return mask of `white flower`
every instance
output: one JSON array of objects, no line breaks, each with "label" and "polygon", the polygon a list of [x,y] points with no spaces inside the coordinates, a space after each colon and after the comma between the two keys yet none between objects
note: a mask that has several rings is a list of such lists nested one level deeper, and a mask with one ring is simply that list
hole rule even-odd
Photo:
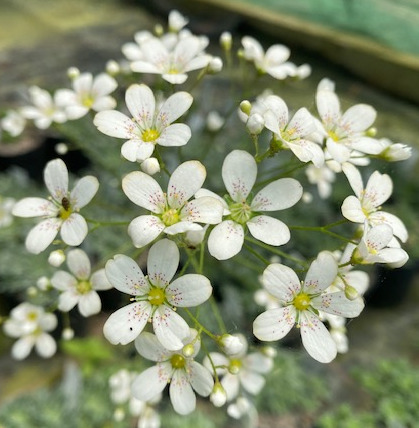
[{"label": "white flower", "polygon": [[195,392],[204,397],[209,396],[213,388],[214,382],[210,372],[203,366],[194,360],[200,349],[200,341],[196,330],[190,329],[187,336],[183,340],[184,347],[188,347],[193,346],[193,352],[187,356],[181,351],[175,352],[169,351],[163,347],[155,335],[148,333],[143,333],[136,339],[135,344],[137,351],[144,357],[157,363],[156,365],[149,368],[136,377],[133,383],[132,388],[133,395],[142,401],[146,401],[164,390],[167,385],[170,384],[169,392],[171,401],[174,409],[177,413],[184,415],[191,413],[196,408],[196,399]]},{"label": "white flower", "polygon": [[280,148],[282,146],[291,150],[301,162],[307,162],[312,161],[316,167],[321,167],[324,162],[324,154],[322,148],[316,143],[309,140],[310,136],[316,129],[313,117],[306,108],[300,108],[290,120],[287,104],[279,97],[272,94],[263,101],[267,109],[264,114],[265,123],[265,127],[274,133]]},{"label": "white flower", "polygon": [[332,184],[335,180],[335,173],[326,165],[321,167],[317,167],[314,165],[309,165],[305,170],[308,179],[311,184],[316,184],[318,189],[319,196],[323,199],[327,199],[331,195],[332,189]]},{"label": "white flower", "polygon": [[317,314],[320,311],[350,318],[358,316],[364,307],[363,299],[348,300],[343,292],[330,293],[324,292],[335,279],[338,271],[337,264],[332,254],[323,251],[311,265],[306,275],[303,285],[294,271],[285,265],[279,264],[270,264],[263,273],[263,286],[282,303],[282,307],[268,310],[257,317],[253,325],[253,332],[258,339],[265,341],[274,341],[283,338],[292,328],[296,324],[300,328],[303,344],[308,353],[319,362],[326,363],[332,361],[335,357],[337,352],[336,345],[327,329],[323,324]]},{"label": "white flower", "polygon": [[62,311],[67,312],[77,305],[81,314],[86,317],[99,313],[101,310],[101,301],[97,291],[110,289],[112,286],[106,278],[104,269],[100,269],[91,275],[91,265],[88,257],[84,251],[80,249],[75,249],[68,252],[67,259],[67,264],[71,274],[65,271],[61,270],[57,272],[52,276],[51,281],[52,286],[61,291],[59,298],[58,308]]},{"label": "white flower", "polygon": [[325,139],[328,152],[337,162],[342,163],[348,160],[352,149],[363,153],[372,154],[379,154],[381,150],[380,144],[374,139],[366,135],[366,131],[371,127],[376,117],[376,110],[367,104],[358,104],[351,107],[342,114],[339,99],[334,91],[334,86],[328,79],[326,84],[319,83],[316,95],[316,101],[317,109],[321,119]]},{"label": "white flower", "polygon": [[56,101],[59,106],[65,110],[68,119],[73,120],[78,119],[84,116],[91,110],[100,111],[112,109],[116,106],[116,100],[108,95],[117,88],[117,83],[115,79],[106,73],[102,73],[94,77],[89,73],[82,73],[74,78],[72,84],[73,90],[67,89],[61,89],[56,91]]},{"label": "white flower", "polygon": [[68,189],[68,171],[64,162],[60,159],[49,161],[44,170],[44,181],[51,194],[49,199],[34,197],[25,198],[17,202],[12,211],[13,215],[20,217],[43,217],[42,221],[30,231],[26,239],[26,248],[31,252],[37,254],[46,249],[56,237],[57,233],[61,228],[61,239],[70,246],[79,246],[88,233],[87,223],[84,218],[78,213],[81,208],[88,204],[96,193],[99,185],[98,180],[92,176],[86,176],[79,180],[70,193]]},{"label": "white flower", "polygon": [[219,260],[228,259],[239,253],[244,242],[245,226],[249,229],[250,233],[257,239],[267,244],[277,246],[282,245],[289,241],[290,237],[289,229],[284,223],[277,219],[259,213],[285,209],[294,205],[302,197],[302,188],[297,180],[290,178],[278,179],[261,189],[251,200],[249,196],[257,177],[257,164],[253,157],[247,152],[240,150],[235,150],[226,156],[222,168],[222,175],[224,183],[229,194],[228,203],[210,191],[203,189],[197,193],[198,199],[207,195],[217,197],[224,207],[228,219],[222,222],[211,231],[208,241],[208,246],[210,254]]},{"label": "white flower", "polygon": [[57,319],[55,315],[51,313],[46,313],[42,307],[33,305],[29,303],[24,302],[13,309],[10,314],[10,318],[5,321],[3,328],[6,335],[15,338],[19,338],[14,344],[11,351],[14,358],[20,360],[26,358],[30,353],[33,347],[40,356],[44,358],[48,358],[55,354],[56,350],[56,343],[52,336],[47,333],[55,329],[57,325]]},{"label": "white flower", "polygon": [[113,260],[108,261],[105,268],[108,279],[112,285],[120,291],[134,296],[134,302],[118,310],[109,317],[104,326],[104,335],[113,344],[126,344],[132,342],[142,331],[149,320],[152,322],[154,331],[157,337],[166,348],[172,350],[179,350],[183,345],[182,340],[189,335],[189,327],[182,317],[175,312],[177,307],[194,307],[206,301],[212,293],[212,288],[209,281],[205,276],[197,274],[187,274],[171,281],[176,272],[179,262],[179,251],[175,243],[167,239],[159,241],[150,248],[147,263],[147,275],[146,277],[133,259],[123,255],[116,255]]},{"label": "white flower", "polygon": [[259,394],[265,383],[265,379],[262,375],[271,371],[273,366],[273,359],[259,352],[254,352],[247,355],[247,350],[248,346],[245,337],[241,334],[236,334],[235,336],[241,341],[242,345],[241,351],[235,354],[227,356],[217,352],[211,352],[209,356],[204,359],[204,365],[208,368],[212,368],[211,359],[216,368],[217,373],[221,377],[221,384],[225,391],[227,396],[227,401],[231,401],[239,395],[241,386],[247,393],[254,395]]},{"label": "white flower", "polygon": [[178,166],[171,176],[168,185],[167,193],[163,192],[158,182],[145,173],[137,171],[128,174],[122,181],[122,188],[129,199],[137,205],[151,211],[151,215],[142,215],[132,220],[128,228],[128,232],[136,247],[145,246],[156,238],[163,232],[169,235],[173,235],[193,230],[201,230],[202,226],[196,223],[215,224],[221,222],[223,207],[217,199],[205,196],[188,201],[201,187],[206,177],[206,171],[203,165],[197,161],[187,161]]},{"label": "white flower", "polygon": [[[227,412],[229,416],[235,419],[240,419],[246,415],[252,419],[252,420],[257,421],[257,411],[253,403],[246,397],[240,395],[235,402],[230,404],[227,409]],[[251,426],[257,426],[257,422],[251,424]]]},{"label": "white flower", "polygon": [[7,227],[12,224],[13,220],[13,218],[12,214],[13,208],[16,202],[14,198],[6,197],[4,198],[0,196],[0,228],[4,228]]},{"label": "white flower", "polygon": [[132,71],[136,72],[145,73],[161,74],[163,79],[173,84],[183,84],[188,78],[187,72],[207,67],[211,59],[211,56],[203,52],[205,46],[200,38],[192,35],[188,35],[184,37],[179,37],[174,46],[169,48],[163,41],[154,37],[147,38],[141,42],[140,48],[143,58],[132,62],[131,67]]},{"label": "white flower", "polygon": [[244,49],[243,51],[243,55],[245,59],[253,62],[259,73],[266,73],[277,79],[282,80],[290,76],[296,75],[296,66],[290,62],[286,62],[290,55],[290,51],[286,46],[278,44],[270,46],[265,53],[260,43],[255,38],[248,36],[244,36],[241,41]]},{"label": "white flower", "polygon": [[370,228],[365,222],[363,235],[358,246],[354,250],[351,257],[351,262],[354,264],[372,264],[377,263],[394,264],[394,267],[400,267],[406,263],[409,257],[407,253],[402,249],[394,238],[392,228],[386,224],[381,224]]},{"label": "white flower", "polygon": [[399,143],[394,143],[387,139],[383,138],[383,139],[378,140],[379,144],[381,145],[382,149],[378,156],[390,162],[400,161],[405,160],[411,157],[412,153],[412,147]]},{"label": "white flower", "polygon": [[351,164],[344,164],[343,170],[356,196],[348,196],[344,201],[341,208],[344,217],[353,222],[363,224],[366,220],[370,226],[374,226],[382,224],[388,224],[393,230],[393,234],[405,243],[408,237],[408,233],[402,221],[397,216],[381,210],[381,206],[391,195],[393,188],[392,180],[389,175],[375,171],[370,177],[365,188],[359,170]]},{"label": "white flower", "polygon": [[156,108],[156,100],[149,86],[133,84],[127,89],[125,98],[127,107],[133,117],[131,118],[116,110],[102,111],[95,115],[94,123],[100,131],[113,137],[127,139],[120,150],[122,154],[128,161],[143,161],[151,156],[156,144],[169,147],[186,145],[191,136],[191,131],[187,125],[173,122],[186,112],[191,105],[193,100],[191,95],[185,92],[178,92],[169,97],[160,108]]},{"label": "white flower", "polygon": [[26,125],[26,121],[22,114],[17,111],[10,110],[7,111],[5,116],[1,119],[0,123],[3,130],[7,132],[13,137],[20,135],[23,131]]},{"label": "white flower", "polygon": [[33,106],[27,106],[20,108],[20,114],[26,119],[33,120],[36,127],[40,129],[46,129],[50,126],[52,122],[61,123],[65,122],[67,118],[63,110],[57,105],[56,95],[53,99],[47,91],[35,86],[29,88],[30,98]]}]

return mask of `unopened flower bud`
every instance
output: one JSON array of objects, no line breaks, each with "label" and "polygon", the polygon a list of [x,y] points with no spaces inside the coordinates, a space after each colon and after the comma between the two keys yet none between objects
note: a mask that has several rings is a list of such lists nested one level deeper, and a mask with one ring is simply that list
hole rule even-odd
[{"label": "unopened flower bud", "polygon": [[142,171],[149,175],[153,175],[159,172],[160,172],[160,166],[158,160],[155,158],[148,158],[141,163],[141,167]]},{"label": "unopened flower bud", "polygon": [[223,334],[220,339],[219,342],[224,352],[228,355],[233,355],[238,353],[242,351],[244,345],[243,344],[239,337],[228,334]]},{"label": "unopened flower bud", "polygon": [[240,104],[240,110],[244,113],[249,116],[251,111],[252,106],[250,102],[247,100],[243,100]]},{"label": "unopened flower bud", "polygon": [[369,137],[375,137],[377,133],[377,129],[374,127],[369,128],[366,132],[366,135]]},{"label": "unopened flower bud", "polygon": [[226,402],[227,398],[227,396],[226,392],[224,388],[221,384],[220,382],[215,382],[214,386],[210,395],[210,400],[213,404],[215,407],[219,407],[223,406]]},{"label": "unopened flower bud", "polygon": [[67,341],[73,339],[74,335],[74,330],[69,327],[65,328],[64,328],[62,332],[62,338]]},{"label": "unopened flower bud", "polygon": [[228,51],[231,49],[232,45],[232,36],[230,32],[225,31],[225,32],[222,33],[220,37],[220,44],[223,49],[227,51]]},{"label": "unopened flower bud", "polygon": [[38,279],[36,284],[39,289],[43,291],[46,291],[50,286],[50,280],[45,276],[43,276]]},{"label": "unopened flower bud", "polygon": [[118,407],[114,412],[114,413],[113,417],[116,422],[120,422],[124,420],[125,416],[125,412],[122,407]]},{"label": "unopened flower bud", "polygon": [[67,75],[71,80],[78,78],[80,74],[80,70],[76,67],[71,67],[67,69]]},{"label": "unopened flower bud", "polygon": [[264,119],[263,118],[260,114],[256,113],[250,115],[247,121],[246,126],[248,130],[251,135],[259,135],[262,131],[264,127],[265,123]]},{"label": "unopened flower bud", "polygon": [[275,358],[277,355],[277,350],[274,348],[270,346],[264,346],[261,350],[261,352],[265,355],[270,358]]},{"label": "unopened flower bud", "polygon": [[68,146],[66,143],[62,142],[58,143],[54,146],[56,153],[60,155],[64,155],[68,153]]},{"label": "unopened flower bud", "polygon": [[219,130],[224,124],[225,121],[223,117],[221,117],[219,113],[216,111],[212,111],[208,113],[206,120],[206,124],[209,131],[215,132]]},{"label": "unopened flower bud", "polygon": [[163,35],[164,31],[164,30],[161,24],[156,24],[154,28],[154,33],[159,37]]},{"label": "unopened flower bud", "polygon": [[309,192],[303,192],[302,199],[303,202],[307,204],[312,202],[313,200],[313,195]]},{"label": "unopened flower bud", "polygon": [[392,162],[405,160],[411,157],[412,152],[412,148],[404,144],[398,143],[389,145],[383,152],[381,152],[379,156],[383,158],[387,161]]},{"label": "unopened flower bud", "polygon": [[346,284],[344,292],[346,297],[348,300],[352,300],[356,299],[359,295],[358,291],[352,286]]},{"label": "unopened flower bud", "polygon": [[37,295],[38,293],[38,289],[36,287],[30,286],[32,287],[29,287],[26,291],[28,295],[28,296],[33,297]]},{"label": "unopened flower bud", "polygon": [[222,70],[223,66],[223,62],[221,58],[219,57],[213,57],[210,61],[208,65],[208,72],[212,74],[218,73]]},{"label": "unopened flower bud", "polygon": [[194,353],[195,352],[193,344],[189,343],[183,347],[182,352],[185,357],[191,357]]},{"label": "unopened flower bud", "polygon": [[115,60],[109,60],[106,64],[106,68],[105,66],[106,72],[112,76],[116,75],[121,71],[120,66]]},{"label": "unopened flower bud", "polygon": [[297,68],[296,74],[296,78],[301,80],[306,78],[309,76],[310,76],[312,70],[310,65],[308,64],[303,64]]},{"label": "unopened flower bud", "polygon": [[54,250],[56,251],[52,251],[49,256],[48,259],[49,264],[55,267],[58,267],[65,261],[66,257],[64,252],[62,251],[64,250]]}]

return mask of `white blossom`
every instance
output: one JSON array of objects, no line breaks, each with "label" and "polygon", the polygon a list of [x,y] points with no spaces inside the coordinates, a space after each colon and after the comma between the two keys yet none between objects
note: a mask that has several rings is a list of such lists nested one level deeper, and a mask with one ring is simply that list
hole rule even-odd
[{"label": "white blossom", "polygon": [[206,171],[203,165],[197,161],[187,161],[178,166],[171,176],[168,185],[167,193],[164,193],[157,181],[145,173],[137,171],[128,174],[122,181],[122,188],[129,199],[137,205],[152,212],[148,215],[142,215],[132,220],[128,228],[128,232],[136,247],[143,247],[155,239],[163,232],[169,235],[173,235],[195,230],[202,230],[202,226],[197,223],[216,224],[221,221],[223,208],[220,202],[213,197],[204,196],[188,201],[201,187],[206,177]]},{"label": "white blossom", "polygon": [[0,121],[1,128],[8,133],[13,137],[20,135],[23,131],[26,125],[26,121],[23,115],[18,111],[12,110],[8,110],[6,114]]},{"label": "white blossom", "polygon": [[302,284],[294,271],[290,268],[281,264],[270,264],[263,273],[263,286],[281,302],[282,307],[268,310],[257,317],[253,324],[253,330],[256,337],[264,341],[275,341],[282,338],[296,325],[300,330],[303,344],[310,356],[322,363],[330,362],[335,358],[337,351],[336,345],[329,332],[318,316],[319,311],[349,318],[358,317],[364,306],[364,301],[360,298],[352,300],[347,299],[344,292],[329,293],[324,291],[330,286],[337,276],[338,268],[332,253],[322,252],[311,265]]},{"label": "white blossom", "polygon": [[158,364],[147,369],[134,379],[132,387],[133,395],[142,401],[146,401],[164,390],[166,386],[170,384],[169,391],[170,399],[174,409],[178,413],[184,415],[191,413],[196,408],[196,399],[195,392],[204,397],[209,396],[213,389],[214,381],[208,369],[194,360],[200,349],[200,341],[196,330],[190,329],[187,336],[183,340],[183,348],[193,346],[193,352],[186,355],[181,350],[175,351],[169,351],[165,349],[155,335],[145,332],[136,339],[135,344],[137,351],[144,357]]},{"label": "white blossom", "polygon": [[48,199],[33,197],[24,198],[16,203],[12,211],[13,215],[20,217],[41,217],[42,221],[30,231],[26,239],[26,247],[30,252],[38,254],[47,248],[55,238],[59,230],[61,230],[61,238],[69,246],[79,246],[89,232],[86,221],[79,213],[80,209],[89,203],[98,190],[98,180],[92,176],[86,176],[79,180],[71,192],[68,189],[68,171],[64,162],[60,159],[49,161],[44,170],[44,181],[51,195]]},{"label": "white blossom", "polygon": [[130,162],[143,161],[152,155],[155,145],[169,147],[186,145],[191,136],[191,130],[187,125],[179,123],[173,123],[188,110],[192,103],[192,96],[185,92],[178,92],[170,96],[160,107],[156,105],[156,100],[153,93],[149,87],[143,84],[134,84],[127,89],[125,99],[127,107],[133,118],[131,118],[116,110],[108,110],[100,112],[94,117],[94,123],[101,132],[110,136],[127,140],[121,148],[121,154]]},{"label": "white blossom", "polygon": [[3,328],[6,335],[19,339],[13,344],[11,352],[13,357],[18,360],[25,359],[30,353],[33,347],[40,356],[44,358],[48,358],[55,354],[57,346],[55,341],[52,336],[48,333],[56,328],[57,324],[57,319],[55,315],[51,313],[46,313],[42,307],[25,302],[17,306],[11,311],[10,316],[4,323]]},{"label": "white blossom", "polygon": [[77,305],[80,313],[86,317],[99,313],[101,310],[101,301],[97,291],[110,289],[112,286],[106,277],[104,269],[100,269],[91,275],[91,263],[86,253],[80,249],[73,249],[67,253],[67,264],[71,273],[62,270],[58,271],[52,276],[51,281],[52,286],[61,292],[59,298],[58,308],[62,311],[67,312]]},{"label": "white blossom", "polygon": [[210,297],[212,290],[211,284],[205,276],[197,274],[186,274],[172,281],[179,264],[179,251],[175,243],[167,239],[159,241],[150,248],[147,261],[147,277],[143,273],[135,261],[125,255],[116,255],[113,260],[108,261],[105,268],[109,282],[120,291],[134,296],[132,303],[118,310],[109,317],[104,326],[104,335],[113,344],[126,344],[132,342],[143,330],[148,321],[152,321],[153,329],[158,339],[167,349],[177,350],[183,347],[182,340],[189,335],[189,327],[182,317],[175,312],[177,307],[194,307],[204,302]]}]

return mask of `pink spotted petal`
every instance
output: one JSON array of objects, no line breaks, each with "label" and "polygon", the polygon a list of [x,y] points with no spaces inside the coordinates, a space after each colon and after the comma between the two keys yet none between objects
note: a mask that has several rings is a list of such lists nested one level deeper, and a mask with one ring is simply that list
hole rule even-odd
[{"label": "pink spotted petal", "polygon": [[287,335],[294,325],[296,320],[296,310],[294,306],[290,305],[285,307],[277,308],[268,310],[261,314],[254,320],[253,327],[253,334],[259,339],[265,341],[275,341],[280,339]]}]

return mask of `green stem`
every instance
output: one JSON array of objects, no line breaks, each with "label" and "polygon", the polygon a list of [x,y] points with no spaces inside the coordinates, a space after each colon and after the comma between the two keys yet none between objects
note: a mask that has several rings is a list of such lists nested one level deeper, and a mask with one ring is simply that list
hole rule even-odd
[{"label": "green stem", "polygon": [[188,315],[192,320],[197,328],[202,331],[206,334],[212,339],[216,341],[217,341],[218,336],[212,333],[202,325],[199,321],[192,313],[188,308],[184,308],[184,309]]},{"label": "green stem", "polygon": [[348,238],[328,230],[329,227],[333,227],[330,225],[328,226],[313,227],[305,226],[289,226],[289,228],[293,230],[314,231],[320,232],[344,241],[348,243],[351,243],[357,245],[357,242],[354,241]]},{"label": "green stem", "polygon": [[256,251],[253,248],[246,244],[244,244],[244,247],[252,254],[257,258],[262,261],[265,265],[269,265],[270,263],[269,261],[262,256]]},{"label": "green stem", "polygon": [[221,315],[220,311],[216,302],[214,296],[211,295],[209,300],[214,316],[215,317],[220,330],[223,334],[227,332],[227,330],[223,319]]}]

